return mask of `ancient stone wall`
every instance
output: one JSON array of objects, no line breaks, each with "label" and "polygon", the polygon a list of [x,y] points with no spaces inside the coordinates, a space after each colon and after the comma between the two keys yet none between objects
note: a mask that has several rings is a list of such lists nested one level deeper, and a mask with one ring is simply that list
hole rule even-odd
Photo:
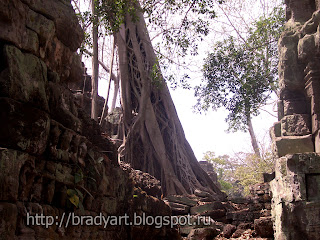
[{"label": "ancient stone wall", "polygon": [[[114,146],[107,138],[102,137],[99,128],[78,105],[73,94],[66,86],[70,83],[82,80],[82,66],[80,60],[75,53],[83,39],[83,34],[69,0],[0,0],[0,175],[0,239],[163,239],[177,239],[176,231],[168,228],[155,228],[151,226],[125,226],[120,224],[103,226],[89,226],[85,224],[76,226],[65,226],[68,214],[95,216],[100,215],[122,215],[127,214],[131,216],[135,213],[139,215],[170,215],[171,210],[163,201],[149,195],[140,188],[143,184],[135,186],[134,182],[144,178],[140,173],[133,181],[131,171],[125,171],[119,167]],[[29,226],[26,217],[36,215],[51,216],[56,221],[50,226],[46,227],[29,219]],[[151,185],[150,189],[159,195],[159,186]],[[59,223],[64,215],[66,220]]]},{"label": "ancient stone wall", "polygon": [[287,1],[287,11],[291,17],[286,24],[285,31],[282,35],[279,41],[279,70],[280,100],[278,104],[278,115],[279,121],[274,126],[271,131],[271,135],[275,143],[275,153],[280,157],[289,154],[307,152],[320,152],[320,148],[319,131],[320,127],[319,122],[320,108],[318,96],[320,89],[318,82],[320,77],[319,66],[319,51],[320,41],[319,37],[320,31],[318,27],[320,20],[320,12],[316,11],[316,6],[314,1],[293,1]]},{"label": "ancient stone wall", "polygon": [[280,100],[278,106],[278,112],[279,120],[270,131],[275,147],[275,156],[280,157],[276,162],[275,180],[270,183],[273,195],[272,204],[272,214],[274,219],[275,239],[279,240],[288,239],[320,239],[319,233],[320,225],[320,203],[318,187],[319,163],[320,143],[320,57],[320,26],[320,11],[319,1],[309,0],[287,0],[287,22],[283,33],[279,41],[279,58]]},{"label": "ancient stone wall", "polygon": [[273,194],[272,207],[272,214],[274,218],[275,239],[279,240],[308,239],[306,240],[320,239],[319,234],[320,230],[320,157],[317,153],[308,153],[304,154],[300,154],[288,155],[279,159],[276,164],[276,179],[271,184]]}]

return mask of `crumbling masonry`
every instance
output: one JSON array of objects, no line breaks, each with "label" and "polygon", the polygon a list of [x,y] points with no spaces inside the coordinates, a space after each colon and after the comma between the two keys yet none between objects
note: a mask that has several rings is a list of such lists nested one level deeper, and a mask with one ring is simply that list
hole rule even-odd
[{"label": "crumbling masonry", "polygon": [[287,21],[285,31],[279,41],[280,61],[279,65],[280,91],[280,100],[278,106],[278,112],[279,120],[270,131],[274,144],[275,153],[279,158],[276,162],[275,178],[271,183],[271,190],[273,194],[272,205],[272,213],[274,222],[275,240],[320,239],[320,120],[320,4],[319,0],[287,0]]},{"label": "crumbling masonry", "polygon": [[134,214],[151,216],[171,215],[170,206],[158,199],[147,194],[161,195],[160,187],[145,187],[144,181],[153,181],[153,177],[140,173],[134,178],[130,177],[135,171],[128,168],[121,169],[117,161],[117,152],[113,144],[106,138],[102,137],[99,126],[78,106],[74,96],[66,86],[72,82],[83,81],[82,76],[83,71],[81,62],[75,53],[83,39],[83,33],[69,0],[0,0],[0,239],[6,240],[13,239],[27,240],[38,239],[120,239],[178,239],[177,231],[173,228],[146,226],[124,226],[124,224],[109,225],[105,228],[100,225],[90,226],[83,224],[66,227],[65,222],[60,225],[55,223],[47,227],[29,219],[28,226],[27,215],[49,216],[60,222],[63,215],[72,212],[76,215],[96,216],[100,214],[121,216]]}]

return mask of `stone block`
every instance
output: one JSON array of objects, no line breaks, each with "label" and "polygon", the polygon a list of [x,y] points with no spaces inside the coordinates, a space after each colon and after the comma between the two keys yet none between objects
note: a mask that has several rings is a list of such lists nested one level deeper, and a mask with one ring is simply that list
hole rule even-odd
[{"label": "stone block", "polygon": [[193,199],[183,195],[171,195],[167,197],[167,200],[170,202],[179,203],[190,206],[194,206],[196,205],[198,201],[195,199]]},{"label": "stone block", "polygon": [[21,0],[25,3],[32,9],[36,12],[54,21],[57,35],[60,40],[68,47],[73,51],[76,51],[80,46],[84,38],[84,34],[79,23],[72,6],[64,4],[64,1],[40,0]]},{"label": "stone block", "polygon": [[0,122],[1,126],[5,126],[0,128],[0,146],[7,147],[24,151],[34,155],[41,155],[45,151],[49,134],[50,124],[50,120],[48,114],[36,108],[32,107],[32,105],[20,103],[11,99],[7,98],[0,98]]},{"label": "stone block", "polygon": [[313,58],[316,52],[315,39],[315,35],[311,34],[306,34],[304,37],[299,40],[298,45],[298,59],[304,62]]},{"label": "stone block", "polygon": [[284,105],[283,100],[281,100],[277,102],[278,117],[278,121],[280,121],[284,116]]},{"label": "stone block", "polygon": [[283,156],[287,154],[301,153],[310,152],[314,152],[314,145],[312,139],[312,135],[310,134],[311,135],[301,136],[289,136],[276,138],[276,145],[279,157]]},{"label": "stone block", "polygon": [[22,168],[25,164],[30,165],[34,165],[35,158],[25,153],[20,152],[15,150],[7,149],[0,149],[0,199],[3,201],[12,201],[14,202],[18,200],[20,180],[20,176],[22,178],[24,177],[21,171]]},{"label": "stone block", "polygon": [[316,174],[307,174],[305,175],[306,183],[306,189],[307,201],[315,201],[320,202],[320,173]]},{"label": "stone block", "polygon": [[284,136],[300,136],[307,135],[311,133],[311,126],[310,115],[306,114],[297,114],[293,115],[289,115],[284,117],[281,121],[281,135]]},{"label": "stone block", "polygon": [[275,234],[275,239],[313,239],[312,229],[320,227],[320,216],[319,214],[320,204],[318,196],[319,192],[320,161],[320,155],[313,153],[306,153],[302,154],[298,154],[288,155],[277,160],[275,169],[276,173],[276,178],[271,183],[271,189],[273,194],[272,205],[272,216],[274,220]]},{"label": "stone block", "polygon": [[305,90],[306,94],[310,99],[313,96],[318,96],[320,93],[320,82],[318,80],[314,81],[316,79],[309,79],[306,83]]},{"label": "stone block", "polygon": [[296,114],[305,114],[310,113],[310,109],[308,109],[306,100],[304,99],[294,99],[292,100],[283,100],[284,106],[284,116]]},{"label": "stone block", "polygon": [[49,105],[52,118],[66,127],[71,129],[76,132],[81,133],[82,128],[82,124],[77,116],[78,114],[77,109],[75,105],[74,98],[70,90],[56,84],[49,82],[48,85],[48,93]]},{"label": "stone block", "polygon": [[320,95],[316,95],[312,96],[310,100],[312,101],[310,101],[311,103],[311,115],[316,114],[320,114],[320,97],[319,97]]},{"label": "stone block", "polygon": [[226,238],[230,238],[235,231],[236,231],[237,227],[234,225],[228,224],[224,226],[223,231],[223,236]]},{"label": "stone block", "polygon": [[[299,34],[297,33],[293,34],[288,32],[287,34],[282,35],[279,41],[279,85],[281,90],[283,89],[294,90],[292,91],[298,90],[304,87],[304,71],[303,73],[304,67],[302,64],[298,62],[297,51],[297,47],[299,39]],[[289,99],[288,97],[284,99]]]},{"label": "stone block", "polygon": [[192,207],[191,206],[190,213],[193,215],[197,215],[197,214],[201,215],[211,211],[214,210],[225,209],[222,203],[220,202],[210,202],[212,203],[207,203],[200,205]]},{"label": "stone block", "polygon": [[55,36],[48,44],[47,48],[46,49],[45,58],[44,60],[48,67],[49,68],[53,71],[58,73],[62,82],[67,80],[69,78],[70,74],[70,67],[72,64],[75,53],[73,52],[67,47]]},{"label": "stone block", "polygon": [[38,47],[38,51],[40,46],[40,55],[43,59],[45,57],[46,49],[50,41],[51,41],[55,34],[55,26],[53,21],[48,19],[42,15],[37,13],[30,9],[28,9],[26,20],[26,26],[33,31],[39,36],[39,40],[40,44]]},{"label": "stone block", "polygon": [[176,215],[187,215],[189,213],[190,207],[190,206],[185,205],[177,203],[169,202],[169,207],[170,205],[173,214]]},{"label": "stone block", "polygon": [[82,60],[80,55],[74,54],[73,55],[72,62],[70,68],[70,73],[69,77],[67,81],[69,83],[78,83],[83,80],[84,76],[83,78],[84,72],[83,74]]},{"label": "stone block", "polygon": [[0,39],[13,44],[21,48],[24,41],[27,35],[25,24],[26,15],[27,11],[27,7],[18,0],[2,0],[0,3]]},{"label": "stone block", "polygon": [[17,225],[18,213],[17,206],[13,204],[9,203],[0,203],[0,225],[1,239],[15,239],[15,234]]},{"label": "stone block", "polygon": [[30,103],[35,107],[48,111],[48,103],[46,94],[47,74],[47,68],[45,64],[39,59],[33,55],[28,53],[24,54],[19,49],[15,47],[7,44],[4,48],[4,54],[6,61],[7,69],[6,69],[0,73],[0,95],[5,97],[9,97],[14,99],[18,101]]},{"label": "stone block", "polygon": [[29,29],[26,29],[26,37],[24,41],[22,43],[22,49],[26,50],[26,51],[31,53],[32,54],[37,55],[35,56],[39,55],[39,39],[37,33]]},{"label": "stone block", "polygon": [[270,130],[274,132],[270,133],[272,134],[272,136],[276,137],[280,137],[281,135],[281,123],[280,121],[275,123],[274,124],[273,129]]},{"label": "stone block", "polygon": [[212,239],[217,236],[220,232],[217,228],[209,227],[211,228],[199,228],[191,230],[187,238],[189,240],[208,239]]},{"label": "stone block", "polygon": [[273,236],[273,223],[271,217],[262,217],[258,219],[255,219],[254,222],[254,228],[258,236],[265,238],[272,238]]}]

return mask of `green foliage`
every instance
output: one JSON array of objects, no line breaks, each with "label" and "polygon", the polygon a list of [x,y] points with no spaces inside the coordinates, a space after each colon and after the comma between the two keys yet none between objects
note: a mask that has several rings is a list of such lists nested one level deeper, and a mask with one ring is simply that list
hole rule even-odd
[{"label": "green foliage", "polygon": [[229,130],[237,131],[240,130],[246,131],[248,116],[259,114],[259,108],[264,105],[270,96],[271,92],[277,90],[277,65],[278,61],[277,48],[277,41],[281,32],[284,21],[284,12],[282,8],[276,8],[269,17],[260,19],[254,23],[253,27],[249,32],[246,42],[241,43],[231,36],[227,39],[216,44],[212,52],[208,54],[203,67],[204,82],[195,88],[195,95],[198,99],[196,107],[199,111],[207,111],[210,107],[214,110],[223,106],[230,112],[225,121],[229,123]]},{"label": "green foliage", "polygon": [[249,194],[249,187],[254,184],[263,182],[263,173],[271,173],[274,169],[274,160],[271,154],[272,153],[268,153],[261,159],[259,158],[254,154],[241,153],[241,155],[237,157],[242,160],[242,164],[238,165],[235,172],[234,171],[235,177],[235,178],[239,180],[239,182],[243,187],[245,196]]},{"label": "green foliage", "polygon": [[163,87],[162,75],[159,67],[158,62],[156,63],[152,66],[151,77],[151,81],[152,85],[159,89],[162,89]]},{"label": "green foliage", "polygon": [[75,207],[80,209],[82,213],[84,213],[84,209],[83,204],[84,197],[80,190],[79,190],[76,188],[72,189],[67,189],[67,192],[68,198],[71,204],[75,206]]},{"label": "green foliage", "polygon": [[[111,35],[119,30],[120,26],[124,23],[125,16],[128,14],[132,17],[133,21],[137,21],[135,5],[136,7],[137,0],[95,0],[95,6],[97,18],[93,15],[91,11],[83,11],[76,5],[79,4],[79,0],[73,0],[74,5],[77,10],[77,15],[83,29],[85,33],[85,38],[80,50],[84,54],[88,49],[92,48],[92,38],[91,34],[90,27],[93,23],[98,25],[99,33],[99,37],[103,36],[104,34]],[[85,2],[89,2],[88,0]]]},{"label": "green foliage", "polygon": [[[218,4],[222,4],[223,0],[201,0],[197,1],[191,0],[145,0],[141,1],[135,0],[95,0],[98,18],[98,22],[100,35],[105,33],[110,34],[117,32],[123,23],[127,14],[131,16],[133,22],[137,20],[137,11],[143,12],[150,29],[156,32],[156,36],[161,38],[155,46],[161,68],[164,78],[174,86],[181,86],[185,88],[191,88],[187,83],[188,78],[188,74],[177,75],[177,69],[186,69],[187,65],[179,60],[189,54],[194,55],[198,54],[198,44],[203,38],[209,34],[210,20],[216,17],[215,8]],[[81,11],[78,7],[78,16],[83,28],[87,32],[85,35],[85,40],[81,48],[81,52],[85,52],[92,47],[92,38],[90,32],[88,34],[88,28],[93,23],[95,18],[90,11]],[[175,74],[170,73],[172,64],[177,67]],[[72,0],[76,5],[79,0]]]},{"label": "green foliage", "polygon": [[235,157],[231,157],[227,155],[220,156],[216,157],[214,152],[208,151],[204,154],[203,160],[210,162],[218,176],[218,182],[220,183],[222,191],[226,192],[230,197],[248,195],[249,193],[249,187],[254,184],[263,182],[263,173],[271,173],[274,169],[274,160],[272,156],[270,149],[268,152],[264,154],[262,158],[258,158],[255,154],[243,153],[238,153]]},{"label": "green foliage", "polygon": [[231,183],[228,182],[223,180],[219,180],[219,181],[222,191],[226,192],[226,193],[230,191],[232,188],[233,187]]},{"label": "green foliage", "polygon": [[[185,88],[190,88],[190,86],[186,83],[189,75],[179,74],[182,69],[186,70],[188,66],[182,59],[188,55],[197,55],[200,42],[209,34],[211,20],[217,16],[215,10],[218,4],[222,4],[224,1],[201,0],[197,1],[191,0],[178,0],[174,1],[170,0],[146,0],[142,2],[142,8],[145,14],[146,19],[149,28],[157,38],[156,39],[155,48],[165,80],[171,83],[172,87],[181,86]],[[173,70],[170,66],[175,65],[175,70]],[[175,71],[175,74],[170,74],[171,71]]]},{"label": "green foliage", "polygon": [[124,21],[126,14],[129,14],[132,18],[134,22],[137,18],[136,13],[137,0],[96,0],[97,12],[98,15],[101,21],[101,24],[106,28],[107,32],[112,33],[119,31],[120,25],[125,22]]},{"label": "green foliage", "polygon": [[214,170],[217,174],[218,182],[219,182],[221,186],[221,190],[229,194],[233,186],[232,184],[235,180],[233,177],[233,173],[235,170],[236,165],[231,161],[230,162],[230,157],[227,155],[220,156],[216,157],[214,152],[208,151],[203,155],[203,160],[210,162],[212,165]]}]

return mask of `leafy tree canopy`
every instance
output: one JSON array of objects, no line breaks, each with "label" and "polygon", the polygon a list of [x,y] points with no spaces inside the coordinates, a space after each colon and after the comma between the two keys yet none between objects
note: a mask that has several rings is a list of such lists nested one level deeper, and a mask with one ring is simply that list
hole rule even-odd
[{"label": "leafy tree canopy", "polygon": [[277,41],[282,30],[285,21],[283,8],[275,8],[269,17],[262,17],[253,24],[244,43],[233,37],[229,37],[223,41],[218,42],[214,47],[212,52],[208,54],[203,67],[204,82],[195,88],[195,95],[198,99],[196,107],[199,111],[207,111],[210,107],[216,110],[217,108],[224,107],[230,112],[226,119],[229,125],[229,129],[234,131],[241,130],[246,131],[248,124],[248,117],[259,114],[259,108],[266,103],[269,98],[272,91],[276,91],[277,87],[277,65],[278,61],[277,48]]},{"label": "leafy tree canopy", "polygon": [[203,159],[211,163],[214,169],[218,176],[218,181],[221,187],[221,190],[225,192],[230,196],[235,197],[239,196],[248,195],[250,186],[254,184],[259,183],[263,181],[263,173],[271,173],[274,169],[274,160],[271,153],[271,149],[267,149],[263,154],[262,158],[258,158],[255,154],[243,153],[238,153],[233,157],[226,155],[220,156],[216,156],[214,152],[208,151],[204,154]]},{"label": "leafy tree canopy", "polygon": [[[182,85],[187,87],[186,81],[189,77],[188,74],[182,74],[178,82],[176,73],[172,74],[172,65],[176,66],[175,70],[187,68],[187,65],[182,58],[188,55],[194,55],[198,54],[198,44],[209,34],[210,24],[210,20],[216,17],[216,13],[215,9],[218,4],[222,4],[224,0],[152,0],[95,0],[97,10],[99,29],[100,35],[108,34],[112,34],[118,31],[127,14],[131,16],[133,21],[137,20],[136,10],[143,11],[147,23],[153,39],[154,48],[157,54],[158,60],[166,79],[172,82],[174,86],[179,85],[176,83],[181,81]],[[90,10],[84,11],[78,8],[78,15],[84,29],[86,30],[95,21]],[[86,37],[82,48],[87,50],[92,47],[92,40],[90,32],[86,31]],[[75,5],[85,0],[73,0]]]}]

